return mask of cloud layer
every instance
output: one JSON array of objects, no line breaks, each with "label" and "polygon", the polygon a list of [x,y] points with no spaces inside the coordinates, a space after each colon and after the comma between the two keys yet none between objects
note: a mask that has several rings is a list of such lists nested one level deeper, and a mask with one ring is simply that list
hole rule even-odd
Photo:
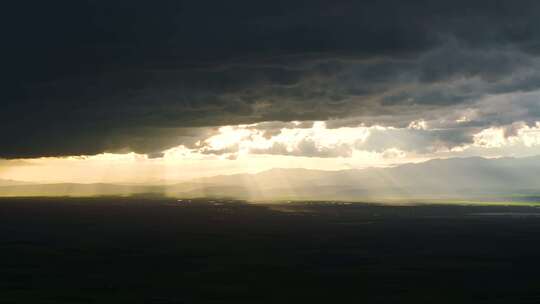
[{"label": "cloud layer", "polygon": [[[155,3],[136,1],[54,1],[25,1],[9,4],[2,19],[11,30],[4,37],[0,120],[2,124],[0,158],[18,158],[94,154],[105,152],[132,151],[158,157],[166,149],[180,145],[191,146],[217,130],[213,127],[275,121],[326,121],[326,128],[369,126],[395,127],[392,144],[370,137],[360,148],[379,151],[395,148],[423,153],[434,141],[441,147],[456,147],[474,142],[474,134],[491,127],[506,128],[511,136],[511,125],[522,124],[532,127],[540,118],[540,20],[540,4],[536,1],[288,1],[236,1],[232,2],[198,1],[160,1]],[[316,142],[304,139],[293,152],[281,143],[259,149],[261,153],[340,156],[350,154],[349,145],[327,149],[317,149]],[[414,121],[425,121],[428,128],[406,128]]]}]

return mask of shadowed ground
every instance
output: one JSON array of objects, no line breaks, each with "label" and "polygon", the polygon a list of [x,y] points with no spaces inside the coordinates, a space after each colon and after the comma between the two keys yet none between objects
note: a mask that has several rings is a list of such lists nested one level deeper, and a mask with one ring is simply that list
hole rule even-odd
[{"label": "shadowed ground", "polygon": [[73,199],[50,198],[18,199],[0,199],[0,303],[325,303],[540,303],[540,209],[532,206],[451,206],[447,205],[385,206],[362,204],[299,203],[276,205],[249,205],[241,202],[200,200],[181,201],[163,199],[125,198]]}]

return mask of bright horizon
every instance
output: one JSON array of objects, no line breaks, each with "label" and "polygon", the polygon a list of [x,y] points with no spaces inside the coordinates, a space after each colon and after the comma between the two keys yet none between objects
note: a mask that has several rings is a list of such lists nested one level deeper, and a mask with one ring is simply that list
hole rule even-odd
[{"label": "bright horizon", "polygon": [[248,125],[229,126],[199,130],[202,136],[192,138],[193,146],[179,145],[152,156],[133,152],[121,153],[105,153],[89,156],[50,157],[6,160],[0,162],[0,179],[39,183],[145,183],[152,184],[180,182],[198,178],[241,173],[255,173],[275,168],[298,168],[318,170],[332,170],[361,169],[371,167],[388,167],[402,164],[423,162],[431,159],[478,156],[488,158],[533,156],[540,154],[540,122],[530,127],[523,123],[512,124],[515,130],[511,135],[505,134],[505,129],[492,127],[478,130],[472,134],[472,142],[443,143],[435,134],[442,132],[450,132],[460,127],[461,121],[445,122],[445,128],[440,128],[440,121],[411,121],[408,126],[401,128],[363,125],[327,128],[328,122],[321,121],[309,122],[266,122]]}]

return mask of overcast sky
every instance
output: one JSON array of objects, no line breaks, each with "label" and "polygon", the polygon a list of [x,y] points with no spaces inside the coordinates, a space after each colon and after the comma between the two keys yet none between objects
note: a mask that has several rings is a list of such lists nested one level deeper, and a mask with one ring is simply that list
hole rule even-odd
[{"label": "overcast sky", "polygon": [[[477,155],[486,157],[536,155],[540,141],[540,45],[540,1],[457,0],[453,1],[144,1],[22,1],[5,4],[2,10],[2,55],[0,132],[0,177],[24,177],[23,171],[12,169],[33,162],[56,161],[72,156],[131,154],[150,162],[163,161],[175,150],[178,158],[197,159],[205,169],[226,167],[220,173],[275,166],[285,167],[292,162],[298,166],[330,169],[384,165],[442,157]],[[238,164],[249,159],[262,157],[268,165]],[[219,165],[201,162],[221,160]]]}]

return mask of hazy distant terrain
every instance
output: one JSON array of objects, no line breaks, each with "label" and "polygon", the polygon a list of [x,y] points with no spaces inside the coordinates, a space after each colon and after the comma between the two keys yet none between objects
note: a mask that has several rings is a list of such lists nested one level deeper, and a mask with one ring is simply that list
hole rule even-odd
[{"label": "hazy distant terrain", "polygon": [[536,197],[540,192],[540,156],[520,158],[485,159],[480,157],[433,160],[417,164],[408,164],[390,168],[371,168],[359,170],[325,171],[302,169],[274,169],[256,174],[242,174],[218,176],[193,180],[189,182],[170,185],[128,185],[106,184],[46,184],[42,185],[17,183],[12,181],[8,184],[0,183],[0,196],[66,196],[153,195],[179,197],[228,197],[252,200],[292,200],[303,199],[336,200],[431,198],[464,198],[509,196],[524,197]]},{"label": "hazy distant terrain", "polygon": [[25,185],[29,185],[33,183],[27,182],[23,182],[14,180],[4,179],[0,179],[0,187],[5,186],[12,186]]}]

